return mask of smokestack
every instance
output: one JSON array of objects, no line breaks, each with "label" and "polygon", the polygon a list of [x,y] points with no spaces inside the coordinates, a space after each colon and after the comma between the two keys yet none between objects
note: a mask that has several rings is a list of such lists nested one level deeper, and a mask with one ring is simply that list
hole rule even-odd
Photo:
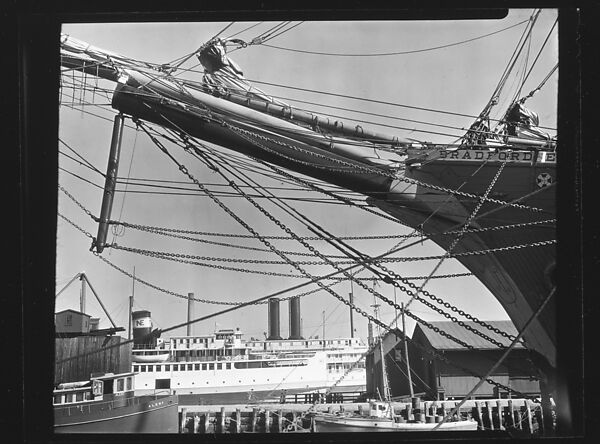
[{"label": "smokestack", "polygon": [[370,347],[374,344],[373,331],[373,325],[369,320],[368,327],[368,346]]},{"label": "smokestack", "polygon": [[289,330],[290,334],[289,339],[303,339],[301,333],[300,301],[300,297],[296,296],[289,300]]},{"label": "smokestack", "polygon": [[187,336],[192,336],[193,334],[192,324],[190,322],[193,318],[194,314],[193,313],[193,303],[194,293],[188,293],[188,300],[187,317],[187,321],[188,323],[186,327],[186,332]]},{"label": "smokestack", "polygon": [[136,311],[132,313],[133,327],[133,333],[134,345],[142,348],[152,345],[152,338],[148,336],[152,332],[151,312],[146,310],[142,310],[140,311]]},{"label": "smokestack", "polygon": [[280,335],[279,312],[279,299],[275,298],[270,298],[268,306],[269,334],[267,340],[279,340],[283,338]]}]

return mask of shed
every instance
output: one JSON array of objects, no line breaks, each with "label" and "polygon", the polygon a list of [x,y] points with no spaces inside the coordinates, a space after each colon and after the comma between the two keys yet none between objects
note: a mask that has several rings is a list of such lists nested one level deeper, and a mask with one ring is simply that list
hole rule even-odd
[{"label": "shed", "polygon": [[55,324],[56,334],[67,333],[88,333],[90,330],[90,322],[91,316],[81,312],[70,309],[66,309],[55,314]]},{"label": "shed", "polygon": [[[417,325],[412,336],[408,341],[408,352],[414,393],[429,399],[461,398],[467,394],[480,379],[472,374],[484,375],[495,364],[504,351],[484,338],[456,323],[449,322],[431,322],[431,326],[457,339],[469,347],[462,345],[426,326]],[[530,354],[523,344],[517,344],[503,363],[489,378],[526,395],[539,395],[540,389],[537,371]],[[385,365],[392,398],[408,397],[410,392],[408,384],[407,369],[402,342],[402,332],[397,329],[388,333],[384,338]],[[378,390],[382,392],[380,352],[376,349],[377,353],[371,353],[369,357],[367,377],[367,390],[374,393]],[[485,382],[472,397],[479,398],[496,398],[509,396],[506,390],[498,389],[495,385]],[[511,339],[479,325],[474,322],[463,322],[468,326],[483,333],[504,346],[510,345]],[[484,321],[489,326],[514,337],[519,334],[511,321]],[[431,354],[436,353],[446,358],[451,364]],[[369,362],[373,363],[369,369]]]}]

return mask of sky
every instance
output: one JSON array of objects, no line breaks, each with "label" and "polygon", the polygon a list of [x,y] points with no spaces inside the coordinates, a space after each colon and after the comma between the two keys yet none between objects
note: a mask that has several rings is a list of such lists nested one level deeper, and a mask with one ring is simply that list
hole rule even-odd
[{"label": "sky", "polygon": [[[305,22],[267,42],[274,47],[257,45],[230,52],[230,57],[241,67],[246,78],[255,82],[259,89],[299,107],[308,107],[295,99],[387,116],[362,116],[354,111],[328,111],[354,123],[360,118],[374,123],[360,125],[405,138],[451,144],[474,119],[413,109],[417,107],[477,116],[490,98],[524,30],[525,23],[471,42],[433,50],[425,50],[473,39],[529,19],[532,9],[511,10],[504,20],[424,21]],[[128,297],[134,293],[134,310],[151,310],[154,328],[166,328],[186,321],[187,301],[182,297],[192,292],[196,298],[215,301],[244,302],[304,283],[305,279],[232,271],[166,261],[111,248],[104,249],[102,258],[167,292],[163,292],[136,282],[90,252],[91,239],[61,217],[57,217],[56,289],[57,293],[78,273],[84,272],[117,325],[128,329]],[[130,120],[125,123],[118,183],[111,219],[135,224],[210,233],[249,234],[208,198],[194,192],[194,187]],[[58,191],[58,212],[95,237],[98,226],[81,207],[99,216],[104,178],[84,165],[88,163],[105,173],[115,112],[102,88],[114,89],[114,84],[71,72],[63,74],[60,113],[59,182],[82,206],[77,205],[62,192]],[[63,25],[63,32],[97,47],[152,63],[167,63],[190,53],[215,35],[240,38],[248,42],[278,22],[238,22],[182,23],[104,23]],[[299,211],[337,236],[404,235],[412,230],[356,208],[317,202],[289,201]],[[214,258],[278,260],[275,254],[166,237],[127,228],[122,232],[109,234],[109,241],[128,247]],[[472,276],[430,280],[425,289],[482,320],[509,319],[505,312],[488,290]],[[324,291],[304,296],[301,301],[303,336],[322,336],[325,316],[325,337],[349,337],[350,329],[349,308]],[[262,303],[194,324],[194,334],[209,334],[216,328],[240,328],[247,337],[262,338],[267,329],[267,306]],[[539,114],[541,126],[556,129],[557,73],[526,104]],[[555,28],[522,90],[522,96],[537,87],[557,62],[558,42]],[[222,201],[262,235],[283,235],[280,230],[240,198],[224,197]],[[221,177],[173,146],[168,147],[196,178],[212,190],[229,191]],[[533,33],[529,61],[530,65],[557,18],[556,10],[542,10]],[[373,296],[363,289],[346,281],[331,288],[346,298],[352,290],[356,305],[372,314]],[[418,260],[387,265],[401,276],[427,276],[438,262]],[[350,244],[366,254],[381,255],[401,239],[355,240]],[[57,297],[55,311],[79,308],[80,286],[77,280]],[[263,187],[277,187],[278,196],[321,197],[288,189],[290,184],[253,174]],[[399,253],[403,256],[420,257],[444,254],[435,244],[426,240]],[[259,201],[268,211],[301,236],[313,235],[266,200]],[[218,262],[222,265],[271,272],[299,274],[289,266]],[[126,185],[128,178],[189,188],[186,194],[156,194],[179,191]],[[101,329],[111,325],[91,291],[87,290],[86,313],[100,318]],[[209,240],[265,249],[264,245],[253,239],[201,236]],[[444,320],[442,316],[416,302],[410,306],[416,315],[428,321]],[[444,262],[436,274],[465,273],[469,271],[452,258]],[[194,314],[199,317],[219,311],[229,306],[195,302]],[[376,290],[399,303],[409,301],[407,296],[382,283]],[[180,76],[200,81],[202,74],[194,57],[181,67],[194,68]],[[367,339],[367,320],[354,313],[356,335]],[[389,325],[395,316],[393,307],[381,304],[378,316]],[[363,101],[279,87],[274,84],[368,99]],[[287,302],[281,302],[281,335],[288,336]],[[295,241],[272,241],[284,251],[304,251]],[[307,265],[306,270],[318,276],[334,270],[320,265]],[[338,254],[321,241],[310,242],[326,254]],[[498,118],[508,105],[502,99],[491,115]],[[328,56],[289,51],[280,48],[354,56]],[[398,118],[448,125],[454,129],[403,121]],[[218,151],[239,162],[240,155],[220,147]],[[290,296],[317,288],[314,284],[282,296]],[[315,112],[326,113],[324,106],[310,105]],[[85,80],[87,89],[69,87]],[[407,318],[407,331],[414,329],[414,320]],[[393,52],[406,53],[386,56],[363,56]],[[512,93],[518,84],[509,82],[506,87]],[[185,334],[184,327],[170,334]]]}]

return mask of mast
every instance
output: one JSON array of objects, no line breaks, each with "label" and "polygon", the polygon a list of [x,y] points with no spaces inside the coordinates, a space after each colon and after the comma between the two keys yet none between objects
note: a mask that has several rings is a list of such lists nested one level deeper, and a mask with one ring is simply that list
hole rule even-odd
[{"label": "mast", "polygon": [[352,306],[353,304],[353,294],[351,291],[349,294],[349,301],[351,305],[350,310],[350,318],[351,338],[354,338],[354,333],[353,314]]},{"label": "mast", "polygon": [[187,324],[186,335],[188,336],[192,336],[192,326],[191,322],[193,317],[193,303],[194,293],[192,292],[188,292],[187,316]]},{"label": "mast", "polygon": [[80,295],[80,311],[81,313],[85,313],[86,294],[85,281],[83,277],[84,273],[83,271],[80,277],[81,284]]},{"label": "mast", "polygon": [[406,337],[405,319],[405,315],[404,302],[401,306],[402,321],[403,341],[405,357],[408,379],[410,394],[411,398],[415,397],[414,396],[413,386],[412,384],[411,373],[409,361],[408,349]]},{"label": "mast", "polygon": [[391,402],[391,395],[390,391],[387,377],[387,373],[385,363],[385,355],[383,350],[384,334],[386,333],[382,333],[379,337],[379,344],[381,364],[381,369],[383,394],[385,401],[387,401],[389,408],[389,414],[390,418],[393,418],[393,408]]},{"label": "mast", "polygon": [[134,298],[135,286],[135,267],[133,268],[132,285],[132,292],[129,298],[129,317],[128,336],[128,340],[131,340],[132,334],[132,315]]},{"label": "mast", "polygon": [[325,349],[325,312],[323,309],[322,314],[322,319],[323,319],[322,324],[322,328],[323,334],[322,332],[323,342],[323,346]]}]

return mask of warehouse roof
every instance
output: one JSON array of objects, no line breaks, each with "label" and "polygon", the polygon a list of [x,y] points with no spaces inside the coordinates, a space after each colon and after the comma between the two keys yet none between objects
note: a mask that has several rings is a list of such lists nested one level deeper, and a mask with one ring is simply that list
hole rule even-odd
[{"label": "warehouse roof", "polygon": [[[462,326],[452,321],[441,321],[439,322],[431,322],[430,324],[469,345],[478,349],[497,349],[498,347],[484,338],[476,334]],[[415,338],[416,329],[420,330],[434,348],[438,350],[450,350],[465,349],[465,347],[425,326],[417,325],[412,337]],[[464,324],[476,330],[506,346],[510,346],[511,340],[496,333],[471,321],[464,321]],[[516,336],[518,332],[512,321],[483,321],[487,324],[511,335]],[[519,343],[514,348],[524,348],[523,344]]]}]

